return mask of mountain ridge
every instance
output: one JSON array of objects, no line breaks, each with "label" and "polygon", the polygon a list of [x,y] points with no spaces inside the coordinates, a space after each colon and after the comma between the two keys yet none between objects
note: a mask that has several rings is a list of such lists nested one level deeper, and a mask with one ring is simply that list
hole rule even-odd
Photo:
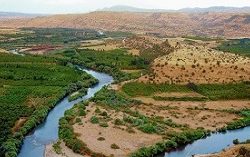
[{"label": "mountain ridge", "polygon": [[139,8],[131,6],[121,5],[117,5],[115,6],[108,7],[101,9],[96,10],[99,11],[103,11],[120,12],[180,12],[195,13],[212,12],[219,12],[236,13],[250,13],[250,8],[249,6],[241,7],[231,7],[219,6],[215,6],[204,8],[197,7],[191,8],[184,8],[175,10],[171,9],[153,9]]},{"label": "mountain ridge", "polygon": [[11,27],[15,28],[30,27],[53,28],[65,28],[94,29],[104,31],[120,31],[137,33],[144,34],[150,34],[166,36],[209,36],[233,38],[250,37],[250,14],[244,13],[184,13],[180,12],[174,13],[145,13],[123,12],[104,12],[106,11],[98,12],[94,12],[83,14],[76,14],[54,15],[42,17],[29,18],[25,19],[7,20],[0,20],[0,27]]}]

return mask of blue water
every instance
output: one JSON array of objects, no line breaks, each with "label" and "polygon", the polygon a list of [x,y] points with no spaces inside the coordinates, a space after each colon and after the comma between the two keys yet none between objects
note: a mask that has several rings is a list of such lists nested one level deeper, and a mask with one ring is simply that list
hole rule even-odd
[{"label": "blue water", "polygon": [[82,98],[76,100],[71,102],[68,101],[68,98],[65,98],[55,106],[55,108],[51,110],[47,117],[45,121],[40,125],[29,135],[25,137],[22,147],[18,156],[19,157],[43,157],[44,155],[45,145],[49,144],[57,140],[58,138],[58,127],[59,119],[64,116],[64,112],[69,109],[73,107],[73,105],[83,100],[89,99],[89,98],[93,97],[96,92],[100,90],[103,86],[110,84],[113,82],[113,78],[110,76],[106,74],[97,72],[90,70],[83,70],[94,77],[99,80],[99,83],[95,86],[91,88],[89,88],[87,95]]},{"label": "blue water", "polygon": [[168,157],[191,157],[192,155],[203,154],[207,154],[219,152],[226,148],[227,148],[233,145],[232,141],[235,139],[239,139],[241,142],[250,139],[250,127],[246,127],[246,128],[230,131],[227,131],[227,133],[217,133],[213,134],[207,138],[198,140],[191,144],[187,145],[187,146],[180,149],[175,150],[168,153],[166,153],[163,155],[161,156]]},{"label": "blue water", "polygon": [[[91,70],[83,70],[85,71],[93,76],[99,80],[99,83],[95,86],[89,89],[87,95],[75,101],[69,102],[67,98],[65,98],[55,106],[55,108],[51,110],[48,116],[44,122],[40,125],[29,135],[25,138],[20,152],[18,157],[43,157],[44,155],[45,145],[52,143],[58,139],[58,125],[59,119],[63,116],[65,111],[71,108],[76,103],[90,98],[98,91],[104,86],[112,83],[113,79],[112,77],[103,73],[99,73]],[[235,139],[239,139],[240,141],[244,141],[250,138],[250,127],[245,128],[232,131],[228,131],[227,133],[216,133],[204,139],[197,140],[197,141],[182,148],[158,156],[167,157],[190,157],[196,154],[205,154],[218,152],[233,145],[232,142]]]}]

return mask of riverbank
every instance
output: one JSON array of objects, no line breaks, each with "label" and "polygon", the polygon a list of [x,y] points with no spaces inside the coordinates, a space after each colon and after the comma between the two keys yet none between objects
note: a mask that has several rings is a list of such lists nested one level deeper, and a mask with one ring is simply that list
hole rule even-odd
[{"label": "riverbank", "polygon": [[65,98],[50,111],[49,114],[43,124],[39,125],[40,126],[36,128],[33,133],[25,138],[22,148],[18,156],[21,157],[33,157],[34,155],[38,157],[43,157],[46,144],[50,144],[58,139],[58,122],[60,118],[64,115],[64,111],[68,110],[69,109],[76,103],[80,101],[85,100],[93,96],[95,92],[96,92],[102,88],[103,86],[111,83],[113,79],[110,76],[90,70],[86,70],[84,69],[82,70],[86,72],[99,80],[99,83],[93,87],[88,89],[88,94],[85,96],[81,98],[74,101],[69,102],[67,97]]}]

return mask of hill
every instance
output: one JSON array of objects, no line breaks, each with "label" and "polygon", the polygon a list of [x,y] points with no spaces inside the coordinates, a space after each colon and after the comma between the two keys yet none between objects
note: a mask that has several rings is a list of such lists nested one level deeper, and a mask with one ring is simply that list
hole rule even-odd
[{"label": "hill", "polygon": [[9,19],[24,18],[32,18],[40,16],[45,16],[45,14],[35,14],[25,13],[11,12],[0,12],[0,19]]},{"label": "hill", "polygon": [[103,11],[120,12],[180,12],[193,13],[197,13],[214,12],[218,12],[235,13],[250,13],[250,7],[232,7],[216,6],[205,8],[197,8],[199,7],[191,8],[184,8],[176,10],[162,9],[151,9],[139,8],[130,6],[120,5],[116,5],[118,6],[107,7],[102,9],[96,10],[99,11]]},{"label": "hill", "polygon": [[124,12],[90,12],[92,13],[80,14],[74,14],[56,15],[43,17],[39,17],[28,19],[6,20],[0,21],[0,27],[35,27],[50,28],[54,27],[77,28],[88,28],[101,30],[106,31],[119,31],[139,33],[152,34],[174,36],[183,36],[187,35],[202,36],[222,36],[230,38],[245,37],[250,37],[250,14],[236,13],[146,13]]}]

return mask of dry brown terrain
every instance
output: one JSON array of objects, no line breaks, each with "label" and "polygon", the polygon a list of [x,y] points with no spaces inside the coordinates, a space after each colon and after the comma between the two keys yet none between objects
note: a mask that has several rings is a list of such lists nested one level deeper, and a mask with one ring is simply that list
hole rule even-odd
[{"label": "dry brown terrain", "polygon": [[195,45],[189,45],[182,42],[180,45],[180,47],[173,52],[167,55],[155,59],[152,68],[154,73],[139,78],[139,82],[162,83],[176,83],[185,84],[189,82],[198,83],[226,83],[242,81],[250,79],[250,60],[249,58],[229,53],[226,53],[209,48],[207,46]]},{"label": "dry brown terrain", "polygon": [[202,127],[213,131],[224,126],[228,123],[238,119],[239,117],[237,115],[225,112],[222,110],[229,109],[239,110],[250,107],[250,101],[216,101],[202,102],[180,101],[157,101],[151,98],[143,97],[139,97],[135,99],[142,101],[142,102],[146,103],[135,107],[133,109],[148,116],[153,116],[155,115],[170,119],[172,119],[175,123],[180,124],[187,125],[190,127],[195,129],[199,127]]},{"label": "dry brown terrain", "polygon": [[[88,148],[95,152],[101,153],[107,156],[113,155],[119,157],[127,156],[139,148],[151,145],[161,140],[162,138],[161,136],[152,134],[147,134],[142,132],[138,130],[134,130],[134,132],[130,133],[126,130],[126,126],[118,126],[114,124],[114,119],[123,117],[124,113],[113,110],[105,109],[99,106],[100,111],[104,113],[104,111],[108,113],[109,119],[104,119],[95,112],[97,108],[96,104],[90,103],[90,105],[86,108],[88,112],[85,117],[81,117],[81,122],[84,124],[77,123],[73,125],[74,131],[78,136],[78,140],[79,139],[86,143]],[[102,127],[97,124],[94,124],[90,122],[91,117],[95,115],[103,120],[100,121],[106,121],[109,127]],[[120,149],[115,149],[111,148],[111,144],[116,144]],[[99,139],[101,136],[102,140]]]},{"label": "dry brown terrain", "polygon": [[0,53],[7,53],[7,51],[3,49],[0,48]]},{"label": "dry brown terrain", "polygon": [[195,14],[187,13],[131,13],[103,12],[91,12],[93,13],[81,14],[77,14],[57,15],[44,17],[40,17],[28,19],[19,19],[11,20],[3,21],[5,20],[0,21],[0,27],[54,27],[77,28],[88,28],[111,31],[129,31],[137,33],[149,33],[172,36],[195,35],[220,36],[231,37],[250,37],[250,31],[249,14],[233,13],[199,13]]}]

